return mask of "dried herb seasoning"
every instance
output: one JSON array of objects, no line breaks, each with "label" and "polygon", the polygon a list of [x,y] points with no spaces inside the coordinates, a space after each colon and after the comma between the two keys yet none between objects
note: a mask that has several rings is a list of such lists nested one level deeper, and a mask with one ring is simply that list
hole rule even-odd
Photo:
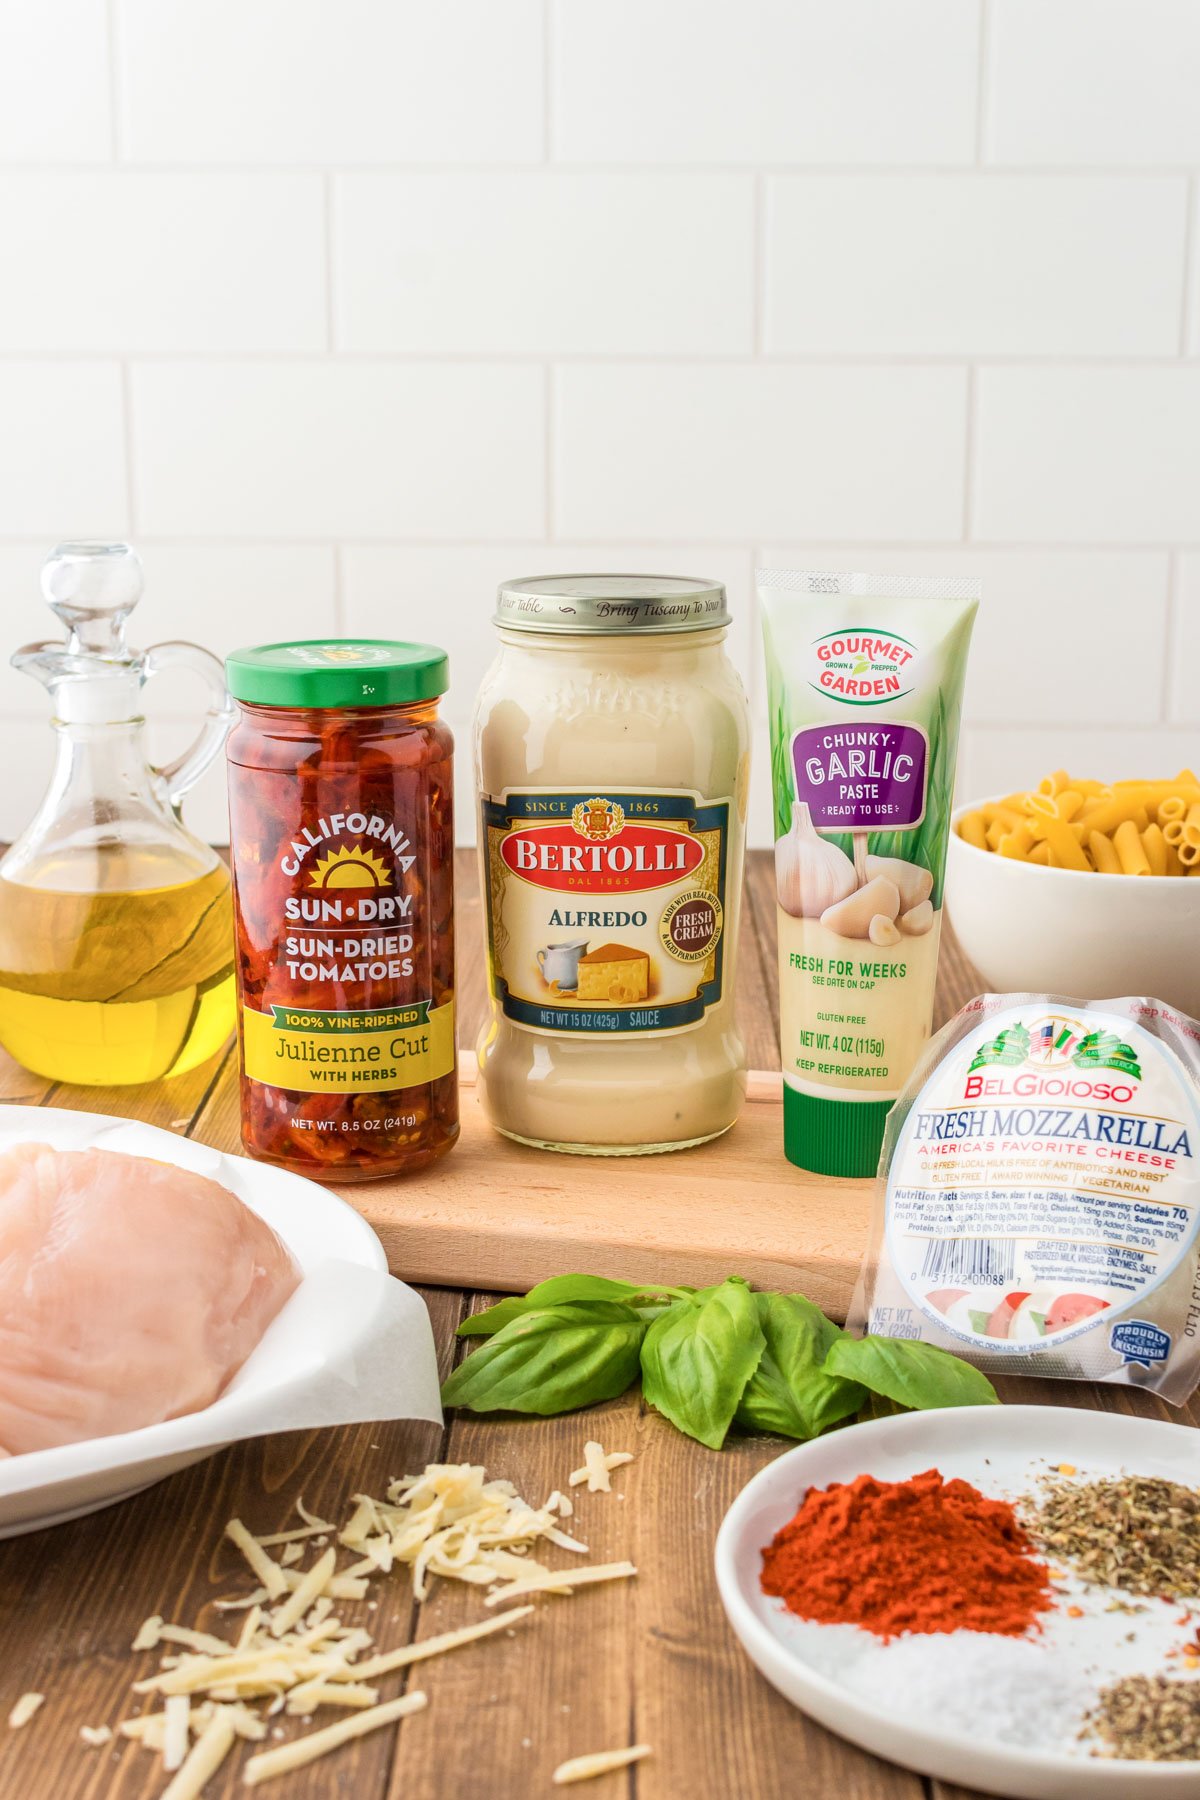
[{"label": "dried herb seasoning", "polygon": [[1200,1680],[1165,1676],[1133,1675],[1115,1682],[1100,1691],[1097,1706],[1088,1714],[1080,1739],[1097,1738],[1100,1743],[1091,1752],[1098,1757],[1143,1761],[1182,1761],[1200,1758]]},{"label": "dried herb seasoning", "polygon": [[1090,1584],[1111,1586],[1129,1594],[1183,1599],[1200,1596],[1200,1491],[1163,1478],[1125,1475],[1080,1481],[1051,1474],[1042,1478],[1040,1498],[1025,1510],[1024,1523],[1040,1550],[1069,1564],[1075,1574]]}]

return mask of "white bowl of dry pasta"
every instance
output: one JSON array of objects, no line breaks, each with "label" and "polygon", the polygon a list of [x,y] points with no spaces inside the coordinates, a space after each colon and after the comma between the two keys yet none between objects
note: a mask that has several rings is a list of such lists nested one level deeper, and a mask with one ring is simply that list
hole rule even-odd
[{"label": "white bowl of dry pasta", "polygon": [[1059,770],[1028,792],[994,797],[963,806],[954,813],[947,867],[947,906],[958,940],[987,985],[995,991],[1044,991],[1090,999],[1130,994],[1157,998],[1200,1018],[1200,777],[1186,769],[1170,779],[1105,783],[1073,779]]}]

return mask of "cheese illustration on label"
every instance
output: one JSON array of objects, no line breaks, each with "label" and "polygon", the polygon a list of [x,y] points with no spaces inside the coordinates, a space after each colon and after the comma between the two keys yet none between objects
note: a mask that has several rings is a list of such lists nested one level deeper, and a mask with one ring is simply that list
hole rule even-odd
[{"label": "cheese illustration on label", "polygon": [[649,993],[649,957],[647,951],[607,942],[580,958],[577,997],[581,1000],[597,1000],[631,1002],[648,999]]}]

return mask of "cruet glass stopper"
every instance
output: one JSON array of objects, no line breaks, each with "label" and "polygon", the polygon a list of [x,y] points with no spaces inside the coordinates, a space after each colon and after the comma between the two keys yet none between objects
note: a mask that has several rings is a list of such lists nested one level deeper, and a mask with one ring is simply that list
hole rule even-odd
[{"label": "cruet glass stopper", "polygon": [[68,651],[123,661],[131,660],[125,641],[125,623],[142,595],[144,581],[142,564],[135,550],[127,543],[66,542],[55,547],[42,566],[41,579],[42,594],[69,633]]}]

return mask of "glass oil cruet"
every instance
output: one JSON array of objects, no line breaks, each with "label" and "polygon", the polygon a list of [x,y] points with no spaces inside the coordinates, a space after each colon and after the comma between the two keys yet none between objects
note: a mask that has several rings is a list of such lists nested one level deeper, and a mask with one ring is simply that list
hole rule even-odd
[{"label": "glass oil cruet", "polygon": [[[233,923],[227,871],[215,852],[182,825],[179,803],[222,746],[233,716],[219,660],[194,644],[166,643],[141,653],[125,642],[126,620],[142,594],[142,568],[134,549],[124,544],[60,544],[43,565],[41,590],[69,636],[19,649],[11,661],[49,689],[57,752],[47,792],[33,821],[0,862],[0,1043],[25,1067],[52,1080],[91,1085],[125,1085],[183,1072],[218,1051],[234,1026]],[[206,716],[198,737],[183,755],[161,769],[148,762],[141,690],[163,669],[186,668],[200,677],[208,692]]]}]

